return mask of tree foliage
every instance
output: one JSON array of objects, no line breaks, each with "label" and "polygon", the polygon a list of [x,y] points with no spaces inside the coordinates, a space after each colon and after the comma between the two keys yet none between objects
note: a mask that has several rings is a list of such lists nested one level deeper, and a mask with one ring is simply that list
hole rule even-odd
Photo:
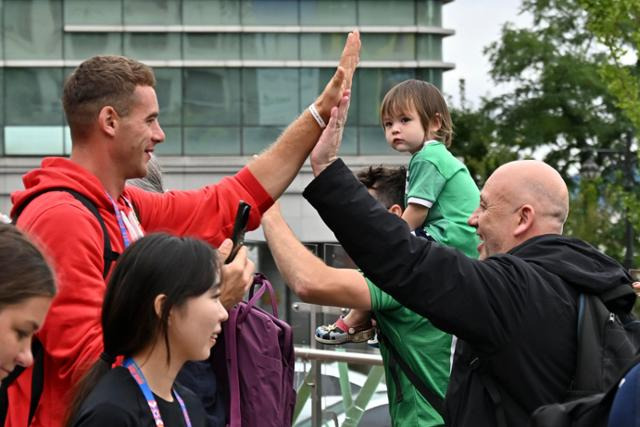
[{"label": "tree foliage", "polygon": [[[533,25],[528,28],[518,28],[510,24],[503,25],[500,38],[485,49],[490,62],[492,79],[511,88],[504,94],[485,99],[477,109],[462,107],[454,112],[457,145],[473,154],[467,160],[476,177],[483,177],[495,167],[491,159],[503,160],[516,153],[519,158],[540,157],[560,171],[569,185],[572,197],[572,210],[566,228],[566,233],[585,239],[622,261],[625,251],[624,218],[629,218],[637,230],[637,192],[631,183],[635,174],[625,174],[624,165],[636,167],[626,162],[630,147],[635,144],[635,113],[629,107],[635,104],[634,96],[623,97],[623,90],[632,90],[637,96],[638,79],[630,67],[605,68],[603,64],[617,65],[614,54],[622,54],[622,47],[638,49],[636,35],[619,35],[639,16],[635,7],[640,0],[615,0],[628,6],[613,7],[615,13],[626,13],[629,18],[623,26],[606,14],[606,19],[595,13],[605,14],[607,7],[616,2],[597,0],[523,0],[521,8],[532,15]],[[587,179],[581,176],[584,164],[594,162],[594,177]],[[604,30],[614,26],[616,32],[608,45],[603,40]],[[581,7],[589,2],[591,9]]]}]

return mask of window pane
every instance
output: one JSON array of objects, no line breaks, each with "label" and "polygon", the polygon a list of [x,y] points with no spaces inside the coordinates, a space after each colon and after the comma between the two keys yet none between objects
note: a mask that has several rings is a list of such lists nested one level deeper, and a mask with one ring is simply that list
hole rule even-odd
[{"label": "window pane", "polygon": [[[5,73],[5,105],[12,107],[5,110],[6,125],[52,125],[63,126],[63,113],[60,99],[62,90],[62,70],[46,68],[29,69],[19,68],[6,68]],[[62,133],[60,133],[60,141],[62,141]]]},{"label": "window pane", "polygon": [[162,126],[163,130],[165,133],[165,139],[163,143],[156,145],[154,151],[156,155],[182,155],[182,128],[173,126]]},{"label": "window pane", "polygon": [[341,54],[346,38],[344,34],[332,34],[324,33],[322,34],[304,33],[300,35],[301,53],[301,59],[306,60],[328,60],[337,61]]},{"label": "window pane", "polygon": [[360,148],[359,155],[382,155],[397,154],[397,152],[390,148],[385,138],[381,126],[373,127],[359,127],[360,141]]},{"label": "window pane", "polygon": [[176,33],[129,33],[125,35],[124,54],[128,56],[144,62],[144,60],[160,60],[181,59],[180,34]]},{"label": "window pane", "polygon": [[4,123],[4,104],[5,106],[4,89],[5,86],[4,81],[4,68],[0,68],[0,128]]},{"label": "window pane", "polygon": [[156,79],[156,91],[158,99],[160,112],[159,120],[162,126],[169,125],[176,125],[178,126],[182,124],[182,77],[180,69],[172,68],[155,68],[154,71]]},{"label": "window pane", "polygon": [[241,23],[244,25],[298,25],[298,0],[247,0],[242,2],[241,13]]},{"label": "window pane", "polygon": [[63,0],[64,10],[64,20],[65,24],[80,25],[117,25],[122,24],[122,6],[120,1],[106,0]]},{"label": "window pane", "polygon": [[240,23],[240,0],[183,0],[183,20],[185,25],[232,25]]},{"label": "window pane", "polygon": [[359,25],[415,25],[415,0],[360,0],[358,3]]},{"label": "window pane", "polygon": [[298,42],[298,36],[294,34],[247,33],[242,35],[242,53],[243,59],[258,60],[297,60],[299,47]]},{"label": "window pane", "polygon": [[357,155],[357,127],[354,125],[347,125],[344,130],[343,137],[339,153],[341,155]]},{"label": "window pane", "polygon": [[428,82],[438,87],[441,91],[443,90],[442,79],[442,74],[444,72],[440,69],[419,69],[417,72],[417,78]]},{"label": "window pane", "polygon": [[5,154],[10,155],[34,155],[63,154],[63,135],[64,131],[63,126],[7,126],[5,129]]},{"label": "window pane", "polygon": [[429,34],[422,34],[418,36],[417,53],[418,59],[431,60],[442,60],[442,37]]},{"label": "window pane", "polygon": [[65,49],[65,58],[70,59],[83,60],[96,55],[118,55],[122,54],[122,34],[118,33],[97,33],[93,34],[87,33],[67,33],[64,35]]},{"label": "window pane", "polygon": [[258,154],[273,143],[283,131],[285,127],[242,127],[243,135],[243,155],[249,155]]},{"label": "window pane", "polygon": [[243,69],[243,108],[244,116],[243,125],[288,125],[299,113],[299,95],[300,89],[298,69],[284,69],[275,68],[271,69]]},{"label": "window pane", "polygon": [[62,15],[61,2],[52,0],[15,0],[4,2],[4,26],[3,35],[5,46],[5,59],[25,60],[30,59],[60,59],[62,55]]},{"label": "window pane", "polygon": [[301,25],[327,25],[331,26],[340,25],[356,25],[357,21],[356,4],[355,0],[307,0],[300,2]]},{"label": "window pane", "polygon": [[361,60],[415,60],[415,36],[412,34],[401,34],[385,33],[383,34],[362,34],[362,45]]},{"label": "window pane", "polygon": [[[359,125],[374,125],[379,126],[379,110],[381,101],[388,90],[396,84],[408,79],[414,78],[414,69],[361,69],[358,71],[359,87],[359,95],[358,99],[359,113]],[[362,139],[362,132],[360,136]]]},{"label": "window pane", "polygon": [[435,26],[439,27],[442,26],[442,4],[440,0],[426,0],[422,1],[417,1],[417,24],[425,26]]},{"label": "window pane", "polygon": [[184,55],[184,59],[191,60],[212,60],[235,59],[240,59],[240,34],[221,33],[213,34],[187,33],[183,35]]},{"label": "window pane", "polygon": [[237,127],[185,127],[185,155],[240,155],[240,129]]},{"label": "window pane", "polygon": [[240,99],[241,95],[240,84],[240,74],[238,69],[210,69],[198,68],[198,69],[184,69],[184,125],[239,125],[241,121]]},{"label": "window pane", "polygon": [[63,140],[64,154],[66,155],[70,155],[72,146],[72,142],[71,138],[70,129],[66,124],[63,128]]},{"label": "window pane", "polygon": [[180,19],[180,2],[173,0],[126,0],[124,3],[124,23],[128,25],[177,25],[181,24]]}]

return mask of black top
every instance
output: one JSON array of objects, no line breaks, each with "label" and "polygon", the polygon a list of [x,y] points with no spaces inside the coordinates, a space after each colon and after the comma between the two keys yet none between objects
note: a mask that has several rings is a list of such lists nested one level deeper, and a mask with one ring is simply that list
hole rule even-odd
[{"label": "black top", "polygon": [[[110,427],[114,426],[133,427],[155,427],[155,423],[149,407],[139,387],[127,369],[122,367],[116,367],[110,371],[102,378],[83,403],[73,426]],[[205,414],[200,402],[194,394],[183,387],[176,384],[175,388],[185,403],[193,427],[205,427]],[[186,426],[181,408],[175,397],[173,402],[166,401],[154,394],[163,420],[166,427],[179,427]]]},{"label": "black top", "polygon": [[[388,212],[372,198],[339,158],[320,174],[304,191],[304,196],[316,209],[350,256],[368,278],[403,305],[428,318],[436,327],[459,337],[446,400],[446,424],[452,426],[496,426],[495,411],[482,377],[488,373],[503,390],[502,397],[513,399],[526,413],[542,405],[562,400],[574,374],[576,355],[577,293],[600,293],[633,280],[618,263],[584,242],[558,235],[536,236],[507,252],[481,261],[469,258],[457,250],[411,235],[406,222]],[[511,418],[507,425],[528,425],[526,420]]]}]

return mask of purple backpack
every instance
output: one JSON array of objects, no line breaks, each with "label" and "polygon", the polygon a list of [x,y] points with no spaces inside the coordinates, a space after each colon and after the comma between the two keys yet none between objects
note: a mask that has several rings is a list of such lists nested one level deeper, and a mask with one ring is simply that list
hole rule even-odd
[{"label": "purple backpack", "polygon": [[[291,426],[296,397],[296,393],[293,387],[295,358],[294,354],[292,330],[289,324],[278,318],[275,294],[271,284],[264,275],[257,273],[247,301],[242,301],[229,312],[229,320],[223,324],[224,348],[214,347],[214,368],[219,379],[223,382],[226,375],[228,388],[228,427]],[[269,293],[273,314],[255,306],[267,290]]]}]

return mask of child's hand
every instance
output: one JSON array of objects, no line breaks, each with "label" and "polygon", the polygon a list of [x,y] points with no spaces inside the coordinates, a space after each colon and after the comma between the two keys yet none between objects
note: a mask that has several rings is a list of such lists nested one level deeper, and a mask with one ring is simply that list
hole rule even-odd
[{"label": "child's hand", "polygon": [[343,134],[344,126],[346,122],[348,110],[350,102],[350,91],[345,91],[339,105],[331,110],[331,117],[327,126],[321,135],[311,154],[311,164],[314,176],[318,176],[324,169],[337,159],[338,153],[341,143]]}]

